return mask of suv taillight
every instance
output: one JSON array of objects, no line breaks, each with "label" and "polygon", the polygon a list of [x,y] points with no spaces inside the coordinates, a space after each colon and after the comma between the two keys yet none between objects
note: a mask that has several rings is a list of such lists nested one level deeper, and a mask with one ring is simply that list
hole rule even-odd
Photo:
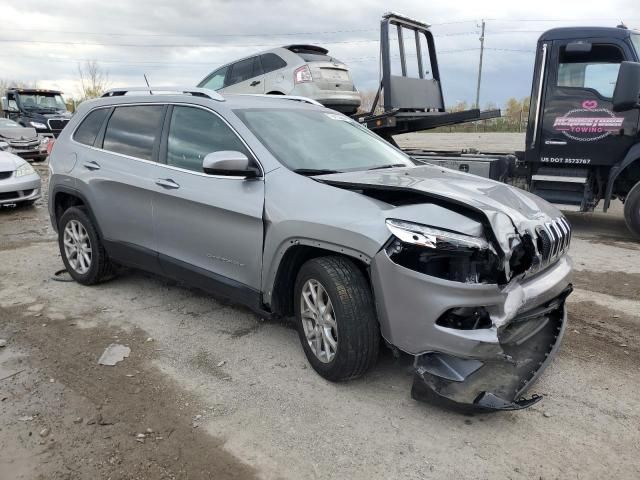
[{"label": "suv taillight", "polygon": [[294,82],[295,84],[308,82],[312,82],[313,80],[310,69],[308,65],[304,65],[294,70]]}]

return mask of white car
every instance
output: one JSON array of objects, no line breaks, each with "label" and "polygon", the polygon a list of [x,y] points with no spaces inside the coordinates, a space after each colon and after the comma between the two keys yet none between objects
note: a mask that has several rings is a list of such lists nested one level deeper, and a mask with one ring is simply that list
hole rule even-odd
[{"label": "white car", "polygon": [[247,94],[264,94],[302,96],[313,99],[327,107],[346,114],[352,114],[356,112],[361,103],[360,94],[355,87],[348,68],[343,62],[329,55],[327,49],[311,45],[289,45],[261,52],[225,65],[214,71],[199,83],[198,87],[208,88],[222,93]]},{"label": "white car", "polygon": [[34,168],[26,161],[14,154],[0,151],[0,206],[16,204],[29,205],[33,204],[41,195],[41,178]]}]

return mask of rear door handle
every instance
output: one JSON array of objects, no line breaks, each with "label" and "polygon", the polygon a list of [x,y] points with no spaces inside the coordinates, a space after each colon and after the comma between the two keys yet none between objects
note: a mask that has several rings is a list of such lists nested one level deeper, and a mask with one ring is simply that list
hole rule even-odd
[{"label": "rear door handle", "polygon": [[262,82],[257,80],[252,82],[251,81],[250,86],[256,86],[260,84]]},{"label": "rear door handle", "polygon": [[93,161],[86,161],[88,162],[84,162],[83,166],[87,169],[93,171],[98,170],[101,168],[99,164],[97,162]]},{"label": "rear door handle", "polygon": [[567,145],[567,143],[566,141],[558,140],[545,140],[545,145],[555,145],[560,146]]},{"label": "rear door handle", "polygon": [[181,186],[171,179],[158,179],[154,182],[158,185],[166,189],[176,189],[181,188],[179,187]]}]

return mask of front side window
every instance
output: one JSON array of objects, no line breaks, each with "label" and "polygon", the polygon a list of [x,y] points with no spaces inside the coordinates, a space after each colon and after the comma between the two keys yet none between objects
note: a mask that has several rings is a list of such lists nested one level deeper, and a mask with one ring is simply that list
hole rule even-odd
[{"label": "front side window", "polygon": [[203,173],[202,165],[204,157],[210,153],[218,151],[240,151],[249,157],[249,153],[237,135],[216,115],[203,109],[192,107],[176,106],[173,110],[170,123],[167,142],[167,164],[173,166]]},{"label": "front side window", "polygon": [[296,109],[243,109],[234,111],[251,131],[276,158],[291,170],[312,174],[314,172],[362,170],[395,166],[414,166],[413,162],[406,155],[344,115],[318,110]]},{"label": "front side window", "polygon": [[152,160],[153,146],[158,136],[163,117],[164,105],[148,105],[146,106],[129,106],[117,107],[109,120],[105,134],[103,148],[106,150],[146,160]]},{"label": "front side window", "polygon": [[89,113],[82,122],[74,134],[74,139],[78,142],[86,145],[93,146],[100,129],[110,110],[107,108],[100,108]]},{"label": "front side window", "polygon": [[248,59],[242,60],[232,65],[227,82],[227,85],[233,85],[245,81],[258,75],[262,74],[262,68],[259,61],[259,57],[253,57]]},{"label": "front side window", "polygon": [[623,53],[618,47],[611,45],[599,45],[593,44],[590,52],[567,52],[565,47],[561,48],[559,61],[557,86],[590,89],[594,90],[603,97],[610,98],[613,94],[620,64],[624,59]]},{"label": "front side window", "polygon": [[225,78],[229,67],[224,67],[216,71],[201,84],[200,87],[206,88],[214,90],[219,90],[225,86]]}]

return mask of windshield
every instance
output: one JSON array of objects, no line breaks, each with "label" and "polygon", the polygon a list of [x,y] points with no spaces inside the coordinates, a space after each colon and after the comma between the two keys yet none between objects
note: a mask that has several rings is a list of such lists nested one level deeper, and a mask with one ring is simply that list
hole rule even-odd
[{"label": "windshield", "polygon": [[20,125],[12,120],[0,118],[0,128],[15,128],[20,127]]},{"label": "windshield", "polygon": [[66,105],[61,94],[50,94],[25,92],[19,94],[21,105],[28,110],[66,110]]},{"label": "windshield", "polygon": [[291,170],[309,173],[328,173],[332,171],[338,172],[397,166],[414,166],[409,157],[347,117],[341,114],[315,110],[273,109],[244,109],[234,111],[253,133],[278,160]]},{"label": "windshield", "polygon": [[639,60],[640,60],[640,34],[632,34],[631,37],[632,42],[634,45],[636,51],[636,55]]}]

